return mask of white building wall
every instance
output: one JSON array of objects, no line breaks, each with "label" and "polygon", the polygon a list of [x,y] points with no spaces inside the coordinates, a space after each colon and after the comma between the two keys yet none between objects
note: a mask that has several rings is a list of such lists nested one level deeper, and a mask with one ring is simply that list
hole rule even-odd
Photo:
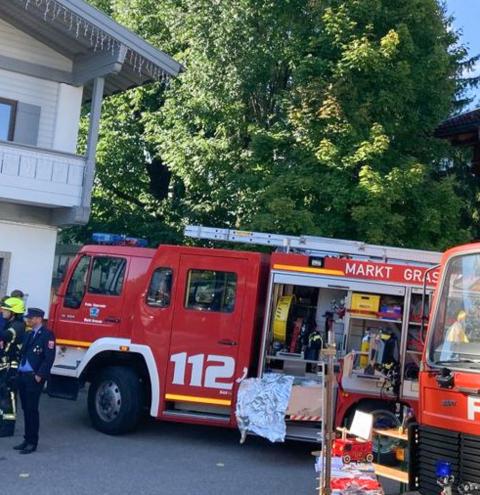
[{"label": "white building wall", "polygon": [[76,151],[80,119],[81,108],[83,92],[83,87],[75,87],[65,84],[59,84],[58,93],[57,113],[54,132],[53,149],[60,151],[71,153],[75,153]]},{"label": "white building wall", "polygon": [[0,97],[42,107],[41,108],[37,147],[53,149],[55,125],[57,113],[57,105],[59,88],[59,84],[55,82],[38,79],[33,77],[0,69]]},{"label": "white building wall", "polygon": [[[75,87],[0,69],[0,97],[24,103],[41,107],[37,147],[72,153],[76,151],[83,91],[83,87]],[[23,61],[70,72],[74,62],[0,19],[0,55]]]},{"label": "white building wall", "polygon": [[26,301],[27,306],[43,308],[48,314],[50,300],[50,296],[57,232],[57,228],[30,224],[22,224],[4,221],[0,221],[0,253],[10,253],[10,262],[8,271],[7,294],[17,288],[28,294]]},{"label": "white building wall", "polygon": [[0,37],[1,55],[36,64],[42,65],[60,70],[71,71],[73,64],[71,60],[38,41],[34,38],[15,28],[0,18]]}]

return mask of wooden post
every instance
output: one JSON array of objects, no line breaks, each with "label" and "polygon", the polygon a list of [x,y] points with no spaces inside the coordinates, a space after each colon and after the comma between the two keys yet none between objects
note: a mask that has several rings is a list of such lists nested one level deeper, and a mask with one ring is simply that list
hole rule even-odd
[{"label": "wooden post", "polygon": [[323,409],[322,428],[322,454],[321,459],[322,461],[319,494],[322,495],[331,495],[331,462],[333,441],[335,436],[334,426],[334,411],[333,407],[334,401],[335,379],[334,365],[336,353],[336,346],[333,331],[328,331],[328,343],[326,348],[321,351],[326,361],[324,377]]},{"label": "wooden post", "polygon": [[91,199],[91,195],[94,183],[95,171],[96,153],[99,135],[99,131],[102,106],[104,92],[105,80],[103,77],[96,77],[93,83],[93,88],[90,113],[86,155],[86,165],[82,198],[82,207],[90,208]]}]

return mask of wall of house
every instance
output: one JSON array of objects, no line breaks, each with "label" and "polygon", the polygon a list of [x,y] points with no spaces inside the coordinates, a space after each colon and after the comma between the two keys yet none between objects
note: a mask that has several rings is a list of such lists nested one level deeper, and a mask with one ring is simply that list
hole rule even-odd
[{"label": "wall of house", "polygon": [[[0,69],[0,97],[9,99],[32,106],[33,110],[39,109],[38,135],[35,143],[38,147],[73,153],[76,149],[83,90],[83,87],[75,87],[53,81],[33,77],[19,73]],[[0,36],[1,56],[70,72],[73,65],[72,61],[31,37],[0,19]]]},{"label": "wall of house", "polygon": [[28,306],[40,307],[48,313],[57,233],[57,228],[31,224],[22,224],[0,220],[0,257],[9,258],[6,263],[2,264],[2,269],[8,273],[0,274],[0,279],[5,279],[7,293],[19,288],[27,294],[26,302]]},{"label": "wall of house", "polygon": [[56,120],[54,131],[54,138],[52,148],[56,150],[71,153],[75,153],[76,151],[82,101],[83,89],[64,84],[59,84],[58,87]]},{"label": "wall of house", "polygon": [[49,67],[60,70],[71,71],[73,66],[73,62],[59,53],[28,35],[12,26],[0,18],[0,27],[1,55]]},{"label": "wall of house", "polygon": [[[43,148],[52,149],[54,140],[54,133],[57,109],[58,88],[59,84],[51,81],[41,80],[28,76],[0,69],[0,97],[6,98],[12,100],[41,108],[38,130],[37,146]],[[0,47],[2,42],[0,37]]]}]

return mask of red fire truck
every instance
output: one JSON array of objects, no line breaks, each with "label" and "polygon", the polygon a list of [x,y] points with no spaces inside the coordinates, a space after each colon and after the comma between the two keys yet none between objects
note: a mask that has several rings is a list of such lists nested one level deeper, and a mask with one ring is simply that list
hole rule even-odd
[{"label": "red fire truck", "polygon": [[[436,478],[452,476],[453,493],[480,493],[480,279],[480,243],[453,248],[442,256],[438,285],[433,302],[420,376],[420,404],[419,425],[412,437],[412,464],[410,484],[424,495],[440,493]],[[447,464],[451,466],[441,474],[437,468]]]},{"label": "red fire truck", "polygon": [[[427,270],[439,262],[440,253],[370,245],[358,242],[312,237],[297,237],[188,226],[185,235],[199,239],[269,246],[282,250],[271,254],[223,249],[162,245],[156,250],[129,246],[93,245],[83,247],[71,264],[50,311],[50,324],[57,337],[57,354],[48,391],[53,396],[75,399],[81,386],[89,382],[88,409],[94,428],[116,435],[136,426],[145,408],[153,417],[164,420],[235,427],[236,394],[240,382],[247,377],[260,377],[269,372],[286,373],[295,377],[293,399],[286,416],[288,437],[316,441],[321,419],[321,382],[319,353],[328,332],[334,332],[338,355],[343,365],[336,395],[336,425],[348,420],[357,408],[373,412],[390,426],[397,421],[394,411],[403,403],[417,410],[418,374],[421,350],[420,321],[423,277]],[[429,291],[436,283],[436,271],[429,271],[427,285]]]}]

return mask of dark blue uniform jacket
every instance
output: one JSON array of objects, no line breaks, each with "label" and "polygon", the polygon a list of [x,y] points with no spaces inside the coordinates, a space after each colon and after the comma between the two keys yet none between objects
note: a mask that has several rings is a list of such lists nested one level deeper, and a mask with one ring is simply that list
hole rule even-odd
[{"label": "dark blue uniform jacket", "polygon": [[34,372],[45,380],[49,376],[51,368],[55,359],[55,336],[50,330],[43,326],[33,336],[33,331],[28,332],[25,336],[25,340],[22,349],[20,363],[23,364],[26,357]]}]

